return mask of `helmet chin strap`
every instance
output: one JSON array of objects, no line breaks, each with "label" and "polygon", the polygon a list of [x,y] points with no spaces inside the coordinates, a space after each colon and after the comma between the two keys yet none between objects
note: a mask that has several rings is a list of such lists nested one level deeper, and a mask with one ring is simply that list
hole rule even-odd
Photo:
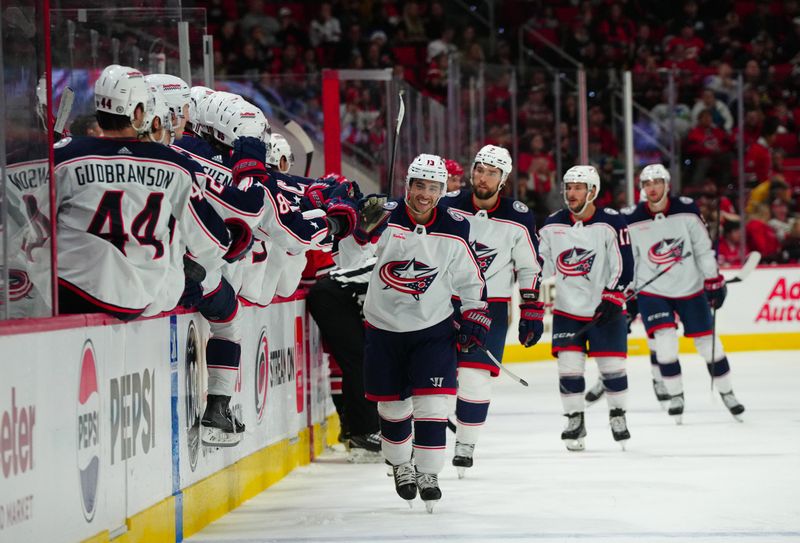
[{"label": "helmet chin strap", "polygon": [[[590,203],[592,203],[596,199],[598,191],[596,187],[592,187],[594,188],[594,195],[590,198],[587,192],[587,198],[580,210],[577,212],[573,212],[570,208],[570,211],[573,215],[578,216],[583,214]],[[563,193],[563,199],[569,210],[569,204],[566,195],[566,186],[564,186]]]}]

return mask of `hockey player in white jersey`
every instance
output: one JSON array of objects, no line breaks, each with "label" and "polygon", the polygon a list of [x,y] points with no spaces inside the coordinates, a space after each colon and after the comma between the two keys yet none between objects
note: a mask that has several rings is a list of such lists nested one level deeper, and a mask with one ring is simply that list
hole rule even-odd
[{"label": "hockey player in white jersey", "polygon": [[583,450],[586,433],[584,418],[585,360],[587,355],[595,357],[607,392],[612,437],[624,446],[630,436],[625,415],[627,384],[625,361],[627,354],[627,337],[625,320],[622,316],[625,299],[624,290],[633,278],[633,261],[627,227],[617,212],[610,209],[597,209],[593,202],[600,191],[600,179],[595,167],[580,165],[568,169],[563,178],[564,199],[567,207],[549,216],[540,232],[540,256],[543,262],[543,279],[555,275],[556,295],[553,311],[553,354],[558,360],[559,380],[562,403],[568,423],[561,437],[569,451]]},{"label": "hockey player in white jersey", "polygon": [[[519,341],[527,348],[537,343],[543,332],[544,303],[538,301],[541,270],[538,260],[538,245],[533,214],[524,203],[499,195],[512,169],[511,156],[505,148],[487,144],[476,154],[470,175],[471,191],[464,190],[448,193],[441,202],[466,219],[470,225],[470,243],[486,280],[489,309],[492,325],[487,338],[486,346],[497,360],[502,361],[508,324],[508,307],[516,279],[519,283],[522,304],[520,308]],[[458,390],[456,406],[456,440],[453,464],[458,469],[459,477],[463,477],[465,469],[473,466],[473,454],[480,430],[486,420],[490,402],[492,378],[499,374],[499,370],[483,351],[474,349],[458,352]]]},{"label": "hockey player in white jersey", "polygon": [[112,65],[104,70],[94,87],[98,122],[106,136],[102,138],[68,138],[57,143],[55,151],[55,177],[57,186],[60,312],[66,313],[105,312],[127,321],[140,315],[163,294],[163,284],[174,261],[173,234],[191,248],[192,254],[201,262],[219,262],[230,250],[230,236],[223,223],[208,206],[203,194],[204,174],[196,164],[156,141],[166,143],[170,136],[169,116],[159,112],[164,105],[156,93],[149,93],[142,74],[131,67]]},{"label": "hockey player in white jersey", "polygon": [[[448,396],[456,394],[456,338],[451,297],[458,296],[461,301],[461,325],[456,337],[462,347],[484,344],[491,322],[488,312],[483,275],[469,243],[469,223],[459,214],[449,210],[439,202],[445,191],[447,176],[444,162],[438,155],[421,154],[408,167],[405,199],[389,201],[384,207],[392,211],[387,226],[373,245],[368,241],[366,248],[374,247],[377,260],[369,285],[364,306],[365,326],[365,388],[367,398],[377,401],[384,458],[392,464],[397,494],[410,502],[419,493],[430,513],[441,494],[437,476],[444,466]],[[344,267],[356,267],[359,261],[345,258],[357,240],[351,237],[341,243],[338,263]],[[361,261],[372,253],[365,249],[360,255]],[[415,467],[411,462],[413,448]]]},{"label": "hockey player in white jersey", "polygon": [[635,261],[635,285],[642,285],[665,269],[669,269],[639,293],[636,304],[630,304],[640,312],[647,334],[652,338],[656,358],[664,384],[670,397],[668,412],[680,424],[685,407],[680,364],[678,360],[678,340],[675,313],[679,316],[684,328],[684,335],[693,339],[698,352],[706,362],[709,373],[727,409],[738,419],[745,410],[733,394],[730,376],[730,366],[718,336],[713,333],[711,308],[720,309],[725,299],[727,290],[719,269],[709,235],[696,204],[688,197],[670,197],[669,192],[670,174],[662,164],[652,164],[645,167],[640,174],[640,184],[646,195],[646,201],[626,210],[623,215],[628,224]]},{"label": "hockey player in white jersey", "polygon": [[270,150],[267,159],[267,164],[271,166],[281,173],[288,173],[295,161],[291,146],[284,136],[278,133],[272,132],[270,140]]}]

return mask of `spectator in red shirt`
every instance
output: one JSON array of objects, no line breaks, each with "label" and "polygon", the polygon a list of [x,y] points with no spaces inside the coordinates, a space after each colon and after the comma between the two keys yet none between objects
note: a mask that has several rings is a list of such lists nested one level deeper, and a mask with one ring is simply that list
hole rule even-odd
[{"label": "spectator in red shirt", "polygon": [[588,117],[588,138],[590,142],[596,142],[600,144],[600,151],[603,155],[611,157],[616,157],[619,151],[616,139],[611,131],[609,130],[605,121],[605,114],[600,106],[592,106],[589,111]]},{"label": "spectator in red shirt", "polygon": [[741,223],[738,221],[727,221],[723,227],[723,235],[719,242],[718,253],[719,264],[723,266],[740,266],[743,264],[740,253],[740,247],[742,234]]},{"label": "spectator in red shirt", "polygon": [[778,122],[775,118],[770,117],[765,120],[761,131],[761,135],[756,142],[747,149],[744,168],[747,181],[755,183],[759,183],[768,179],[772,169],[771,148],[774,141]]},{"label": "spectator in red shirt", "polygon": [[731,159],[731,141],[726,133],[713,125],[712,115],[710,111],[706,110],[699,114],[697,125],[689,131],[686,141],[686,153],[694,162],[694,168],[691,180],[691,184],[698,186],[702,184],[710,173],[716,174],[717,185],[723,186],[727,185],[730,179]]},{"label": "spectator in red shirt", "polygon": [[555,179],[555,162],[551,153],[546,150],[544,137],[540,134],[534,134],[531,140],[530,149],[530,163],[528,164],[527,171],[532,181],[534,191],[540,194],[545,194],[550,192],[553,186]]},{"label": "spectator in red shirt", "polygon": [[755,211],[748,220],[746,227],[746,232],[747,252],[758,251],[762,254],[762,262],[775,262],[779,259],[781,247],[775,230],[769,226],[768,221],[770,218],[770,211],[768,206],[764,204],[759,204],[755,207]]},{"label": "spectator in red shirt", "polygon": [[680,35],[670,39],[667,44],[667,52],[670,53],[678,46],[682,46],[684,51],[684,58],[688,61],[694,61],[698,59],[703,51],[705,45],[704,41],[695,35],[695,31],[693,27],[690,23],[685,23],[681,29]]}]

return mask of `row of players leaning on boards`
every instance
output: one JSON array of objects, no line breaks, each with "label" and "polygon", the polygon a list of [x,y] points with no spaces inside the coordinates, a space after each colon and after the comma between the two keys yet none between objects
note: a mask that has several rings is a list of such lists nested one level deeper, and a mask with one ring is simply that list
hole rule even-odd
[{"label": "row of players leaning on boards", "polygon": [[[717,386],[732,412],[743,410],[731,393],[728,365],[720,345],[711,346],[709,302],[718,307],[726,293],[706,234],[693,203],[668,197],[668,173],[657,164],[641,179],[649,200],[628,216],[594,208],[592,202],[599,190],[599,178],[592,166],[573,166],[564,177],[565,210],[551,216],[536,238],[532,214],[524,205],[497,196],[513,167],[508,151],[488,145],[476,155],[470,174],[473,192],[444,196],[447,173],[441,157],[420,154],[409,166],[404,200],[387,202],[378,196],[363,197],[355,183],[335,175],[313,180],[286,174],[292,153],[275,158],[273,150],[288,147],[270,129],[262,113],[237,95],[194,87],[168,75],[145,76],[132,68],[114,65],[105,68],[95,86],[95,105],[103,138],[66,138],[56,144],[56,168],[60,312],[65,313],[105,312],[125,320],[182,306],[196,308],[210,321],[211,333],[207,348],[208,398],[202,421],[202,441],[209,446],[235,446],[245,428],[228,409],[239,362],[241,337],[238,314],[240,302],[267,305],[274,295],[295,290],[308,250],[332,251],[344,269],[376,257],[365,301],[365,393],[378,404],[382,455],[393,465],[397,491],[404,497],[419,494],[431,506],[441,496],[436,475],[443,467],[448,396],[458,393],[456,463],[467,468],[489,405],[491,377],[498,371],[481,350],[484,346],[501,359],[507,306],[515,279],[522,291],[520,341],[531,346],[541,337],[543,309],[537,293],[542,276],[555,275],[559,294],[555,309],[553,350],[559,361],[560,383],[568,425],[562,437],[572,450],[583,447],[583,367],[586,352],[598,359],[615,439],[624,442],[629,436],[625,421],[625,325],[622,316],[626,287],[634,287],[667,266],[671,269],[637,296],[645,321],[654,338],[659,382],[668,389],[671,414],[683,409],[674,321],[676,311],[704,357],[711,362]],[[450,299],[460,298],[457,334]]]},{"label": "row of players leaning on boards", "polygon": [[[660,164],[649,165],[640,175],[644,201],[621,214],[596,208],[592,203],[600,188],[598,174],[592,166],[573,166],[563,178],[565,209],[551,215],[537,235],[532,214],[525,205],[498,195],[513,166],[507,149],[487,145],[475,156],[470,173],[471,191],[444,194],[446,172],[439,156],[419,155],[409,167],[405,199],[386,203],[389,222],[374,232],[369,244],[352,237],[338,243],[337,263],[342,267],[328,282],[359,293],[353,285],[368,282],[362,308],[365,325],[363,357],[365,396],[376,402],[380,431],[376,440],[386,461],[392,465],[397,494],[410,501],[420,495],[430,510],[441,495],[437,477],[443,466],[449,395],[456,394],[456,445],[452,462],[462,475],[473,463],[473,452],[491,400],[491,378],[500,372],[485,350],[501,361],[506,337],[508,306],[516,282],[521,295],[519,342],[529,347],[542,336],[544,308],[537,291],[542,278],[555,277],[557,295],[554,307],[552,352],[558,361],[560,391],[567,425],[561,436],[569,451],[584,449],[584,405],[607,395],[612,437],[623,445],[630,437],[625,415],[627,333],[631,321],[640,310],[650,339],[654,391],[669,413],[680,423],[684,402],[678,351],[676,314],[706,362],[725,407],[737,418],[745,410],[733,395],[727,358],[712,329],[711,309],[721,307],[726,291],[704,223],[691,199],[669,197],[669,172]],[[587,354],[596,358],[602,376],[598,384],[585,394],[584,367]],[[314,311],[320,284],[310,292],[309,305],[326,337],[325,311]],[[450,298],[457,297],[455,326]]]}]

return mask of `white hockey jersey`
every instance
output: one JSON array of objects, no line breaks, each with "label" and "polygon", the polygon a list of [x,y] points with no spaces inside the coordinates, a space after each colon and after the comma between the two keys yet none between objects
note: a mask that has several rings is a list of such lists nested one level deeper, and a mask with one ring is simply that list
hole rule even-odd
[{"label": "white hockey jersey", "polygon": [[144,309],[157,297],[175,259],[173,243],[175,232],[199,262],[220,262],[230,243],[227,228],[206,203],[203,194],[204,174],[197,164],[163,145],[130,139],[82,138],[60,140],[55,147],[55,179],[57,188],[59,281],[62,285],[103,304],[134,310]]},{"label": "white hockey jersey", "polygon": [[470,244],[484,273],[489,301],[507,301],[511,299],[515,279],[518,280],[520,289],[538,290],[541,274],[541,269],[538,259],[538,240],[535,234],[535,222],[533,214],[524,203],[503,197],[499,198],[493,209],[487,210],[478,209],[473,203],[472,193],[468,191],[456,191],[447,194],[442,203],[467,219],[470,224]]},{"label": "white hockey jersey", "polygon": [[627,227],[620,215],[613,209],[597,209],[592,217],[585,221],[574,222],[568,209],[564,209],[550,215],[539,233],[540,237],[539,250],[543,265],[543,279],[555,275],[556,295],[553,312],[585,320],[592,317],[601,301],[603,289],[621,291],[631,283],[633,276],[633,261]]},{"label": "white hockey jersey", "polygon": [[623,211],[623,217],[628,224],[635,263],[635,286],[639,287],[655,276],[665,267],[677,262],[670,270],[644,288],[643,293],[672,298],[690,297],[703,291],[705,279],[715,278],[718,274],[718,267],[710,238],[697,206],[690,197],[670,197],[665,211],[652,214],[645,201]]},{"label": "white hockey jersey", "polygon": [[374,251],[377,260],[370,281],[364,305],[364,316],[370,326],[391,332],[408,332],[428,328],[448,318],[453,312],[451,298],[455,295],[461,299],[462,311],[487,307],[485,283],[478,262],[469,246],[469,224],[460,214],[449,210],[441,203],[435,208],[433,218],[426,225],[419,225],[410,217],[404,201],[390,201],[384,206],[392,211],[387,227],[375,244],[360,248],[350,236],[339,243],[339,253],[334,255],[337,264],[344,268],[354,268],[364,264]]}]

